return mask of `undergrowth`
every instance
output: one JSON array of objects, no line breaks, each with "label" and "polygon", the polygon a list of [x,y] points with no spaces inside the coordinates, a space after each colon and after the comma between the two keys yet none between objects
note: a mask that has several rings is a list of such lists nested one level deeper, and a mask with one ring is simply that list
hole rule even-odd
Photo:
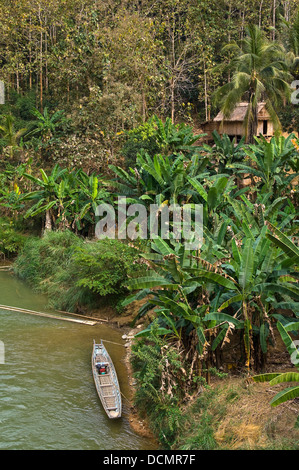
[{"label": "undergrowth", "polygon": [[[135,404],[142,418],[146,417],[152,431],[164,449],[179,450],[252,450],[298,449],[299,428],[295,410],[287,408],[271,407],[269,403],[269,391],[266,384],[258,384],[248,381],[248,377],[235,377],[210,370],[213,375],[212,385],[207,385],[203,377],[198,377],[186,394],[184,390],[184,371],[188,373],[183,357],[170,342],[155,334],[155,325],[149,337],[136,340],[132,347],[132,365],[136,381]],[[171,384],[176,381],[178,385],[175,389]]]},{"label": "undergrowth", "polygon": [[16,254],[20,251],[24,244],[27,236],[17,230],[12,222],[5,218],[0,218],[0,259],[3,258],[3,259],[10,258],[17,255]]}]

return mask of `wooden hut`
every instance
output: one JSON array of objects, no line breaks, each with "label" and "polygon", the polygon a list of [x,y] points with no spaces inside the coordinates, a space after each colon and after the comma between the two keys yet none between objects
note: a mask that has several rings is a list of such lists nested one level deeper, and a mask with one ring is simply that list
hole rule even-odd
[{"label": "wooden hut", "polygon": [[[208,141],[213,141],[212,133],[215,129],[220,135],[227,134],[231,139],[235,137],[238,142],[245,134],[245,130],[244,121],[248,106],[248,103],[242,101],[234,110],[229,118],[224,119],[222,111],[221,113],[220,111],[213,121],[205,122],[203,125],[203,132],[207,134],[206,139]],[[262,102],[258,106],[258,121],[257,136],[261,134],[267,138],[271,138],[274,134],[274,127],[269,114],[266,108],[266,103]]]}]

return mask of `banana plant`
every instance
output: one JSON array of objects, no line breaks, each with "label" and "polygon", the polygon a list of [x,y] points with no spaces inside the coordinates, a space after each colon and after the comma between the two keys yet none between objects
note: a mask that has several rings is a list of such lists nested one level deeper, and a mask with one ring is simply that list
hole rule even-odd
[{"label": "banana plant", "polygon": [[15,149],[20,148],[20,141],[22,136],[26,133],[27,129],[23,128],[16,130],[14,124],[15,119],[12,115],[8,115],[3,117],[0,127],[0,134],[9,149],[9,154],[10,158],[13,158]]},{"label": "banana plant", "polygon": [[187,126],[183,123],[175,125],[168,116],[164,122],[154,114],[151,120],[153,125],[155,125],[156,129],[154,136],[163,155],[179,154],[181,152],[191,155],[202,147],[193,145],[204,135],[194,135],[191,127]]},{"label": "banana plant", "polygon": [[50,114],[48,109],[46,106],[42,114],[38,109],[34,108],[30,112],[36,117],[36,121],[32,123],[33,129],[27,134],[26,138],[31,137],[36,135],[36,136],[40,137],[43,143],[47,142],[54,136],[58,128],[67,120],[64,116],[64,111],[57,111],[51,114]]},{"label": "banana plant", "polygon": [[272,191],[275,196],[279,196],[290,186],[292,182],[298,175],[298,155],[292,141],[293,136],[291,135],[286,138],[282,136],[278,138],[274,136],[269,143],[263,136],[256,140],[257,145],[250,145],[244,149],[252,164],[235,163],[228,166],[230,167],[239,170],[239,173],[249,173],[253,177],[257,177],[261,182],[261,191],[265,193]]},{"label": "banana plant", "polygon": [[[158,333],[162,335],[169,334],[181,341],[190,335],[192,331],[196,332],[198,350],[200,355],[204,354],[207,346],[207,342],[205,334],[205,329],[206,325],[203,319],[209,305],[193,305],[190,297],[201,284],[193,281],[192,276],[186,271],[186,267],[190,265],[190,252],[186,250],[183,244],[179,243],[173,243],[173,245],[158,237],[152,244],[152,252],[141,255],[150,265],[152,269],[148,271],[147,275],[143,277],[131,280],[127,283],[127,287],[133,291],[138,290],[139,292],[131,296],[129,301],[149,297],[147,301],[141,308],[135,321],[155,307],[155,312],[158,318],[160,328]],[[151,330],[150,326],[138,334],[138,337],[149,335]]]},{"label": "banana plant", "polygon": [[[270,241],[266,236],[267,229],[265,225],[257,238],[246,236],[241,245],[233,238],[231,247],[232,253],[231,259],[221,266],[221,272],[211,272],[203,269],[200,273],[197,269],[195,280],[204,279],[226,288],[225,299],[215,312],[208,313],[204,320],[216,320],[218,325],[224,322],[228,323],[234,323],[233,317],[238,321],[238,328],[242,327],[244,331],[245,366],[249,368],[252,355],[252,335],[259,336],[259,346],[264,354],[267,349],[267,341],[272,331],[269,317],[272,307],[272,302],[276,302],[277,295],[287,301],[291,298],[297,301],[299,297],[299,291],[296,285],[296,277],[287,274],[289,270],[284,270],[284,256],[279,249],[271,245]],[[221,330],[220,336],[224,334]]]},{"label": "banana plant", "polygon": [[[245,154],[244,150],[245,136],[237,143],[235,137],[232,141],[229,136],[225,134],[221,137],[215,129],[212,133],[212,136],[214,141],[214,145],[210,146],[206,144],[203,144],[204,150],[212,157],[213,161],[216,161],[217,173],[221,174],[225,171],[229,171],[227,166],[238,161],[244,158]],[[211,169],[212,173],[214,171],[215,165]]]},{"label": "banana plant", "polygon": [[205,170],[208,160],[207,158],[201,158],[198,154],[194,154],[190,159],[185,157],[181,154],[177,156],[165,156],[161,154],[152,157],[147,153],[142,151],[137,155],[136,162],[136,168],[127,170],[111,165],[110,168],[116,176],[116,179],[104,183],[107,187],[109,186],[115,189],[119,195],[128,197],[142,201],[146,205],[155,203],[157,197],[167,201],[171,204],[184,202],[188,202],[195,193],[189,179],[199,175],[202,180],[209,175]]},{"label": "banana plant", "polygon": [[85,220],[85,222],[91,226],[95,226],[95,215],[98,205],[105,201],[109,198],[109,193],[102,187],[101,182],[98,176],[94,174],[88,175],[82,171],[77,172],[76,178],[77,182],[76,197],[76,201],[78,202],[77,207],[79,206],[78,215],[77,213],[76,221],[78,228],[81,229],[80,221]]},{"label": "banana plant", "polygon": [[26,218],[35,216],[41,214],[45,214],[45,221],[44,230],[51,230],[54,223],[58,215],[54,211],[54,209],[58,210],[62,206],[62,201],[65,197],[65,186],[62,182],[63,177],[67,174],[67,169],[62,169],[56,164],[50,175],[47,175],[43,169],[40,169],[41,179],[25,172],[23,176],[33,182],[39,189],[29,192],[22,197],[22,201],[33,201],[34,203],[27,211],[25,215]]}]

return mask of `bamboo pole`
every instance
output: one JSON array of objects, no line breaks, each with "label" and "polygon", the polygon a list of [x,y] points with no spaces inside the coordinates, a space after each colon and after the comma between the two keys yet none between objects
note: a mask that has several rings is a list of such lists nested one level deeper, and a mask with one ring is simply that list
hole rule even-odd
[{"label": "bamboo pole", "polygon": [[68,315],[79,317],[87,319],[90,319],[97,322],[109,322],[109,320],[105,319],[97,318],[85,315],[77,314],[69,312],[58,310],[57,311],[57,312]]},{"label": "bamboo pole", "polygon": [[55,319],[59,320],[66,321],[83,324],[90,325],[92,326],[98,323],[97,321],[84,320],[60,317],[60,316],[50,314],[41,312],[38,312],[30,310],[13,307],[4,305],[0,305],[0,310],[14,311],[14,312],[30,314],[32,315]]}]

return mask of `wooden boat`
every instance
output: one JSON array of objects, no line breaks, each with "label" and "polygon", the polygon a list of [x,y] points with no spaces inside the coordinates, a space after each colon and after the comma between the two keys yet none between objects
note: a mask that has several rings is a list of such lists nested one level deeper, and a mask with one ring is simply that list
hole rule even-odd
[{"label": "wooden boat", "polygon": [[120,389],[118,380],[114,365],[101,339],[100,345],[94,342],[92,356],[92,368],[94,380],[98,395],[109,418],[113,419],[121,417],[122,409],[122,403]]}]

